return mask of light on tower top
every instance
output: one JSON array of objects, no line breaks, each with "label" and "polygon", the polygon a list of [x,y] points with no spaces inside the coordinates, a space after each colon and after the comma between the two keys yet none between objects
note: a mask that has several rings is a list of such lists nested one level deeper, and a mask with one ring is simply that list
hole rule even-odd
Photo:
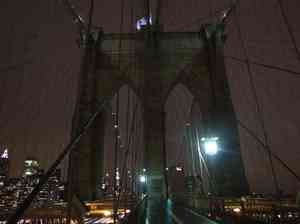
[{"label": "light on tower top", "polygon": [[[136,22],[136,29],[139,30],[140,30],[147,25],[148,21],[148,19],[146,15],[145,17],[144,17],[140,19]],[[150,13],[149,20],[150,25],[152,25],[152,17]]]}]

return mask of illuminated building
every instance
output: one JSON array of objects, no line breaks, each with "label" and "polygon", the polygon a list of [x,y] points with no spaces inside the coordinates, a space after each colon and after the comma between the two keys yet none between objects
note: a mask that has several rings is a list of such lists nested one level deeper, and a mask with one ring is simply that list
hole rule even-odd
[{"label": "illuminated building", "polygon": [[24,168],[23,177],[37,175],[40,169],[40,167],[39,162],[35,159],[31,158],[29,158],[25,160],[24,164]]},{"label": "illuminated building", "polygon": [[0,190],[3,186],[4,187],[6,179],[7,179],[9,171],[9,164],[8,149],[5,149],[1,155],[0,160]]},{"label": "illuminated building", "polygon": [[9,164],[8,149],[5,149],[3,153],[1,154],[0,161],[0,175],[7,176],[8,176],[9,168]]},{"label": "illuminated building", "polygon": [[[41,169],[37,160],[33,159],[27,159],[24,163],[24,171],[22,177],[18,178],[7,178],[2,187],[0,187],[0,212],[9,214],[14,210],[21,204],[37,185],[44,174],[43,170]],[[33,202],[32,207],[47,207],[59,203],[63,202],[65,188],[63,184],[60,179],[60,171],[58,168],[50,177],[48,181],[42,188],[36,198]]]}]

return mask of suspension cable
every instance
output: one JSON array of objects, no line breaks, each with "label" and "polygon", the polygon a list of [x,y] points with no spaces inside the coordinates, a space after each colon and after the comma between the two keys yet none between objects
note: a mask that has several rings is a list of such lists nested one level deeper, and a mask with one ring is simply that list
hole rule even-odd
[{"label": "suspension cable", "polygon": [[279,163],[295,177],[298,181],[300,184],[300,176],[296,174],[296,173],[293,169],[288,166],[286,162],[285,162],[277,155],[271,150],[269,146],[264,143],[259,137],[255,135],[255,133],[244,124],[241,120],[237,119],[238,122],[241,127],[249,133],[251,137],[255,139],[257,143],[258,142],[261,145],[263,149],[267,150],[267,152],[271,154]]},{"label": "suspension cable", "polygon": [[[114,174],[114,187],[113,210],[113,223],[115,224],[117,223],[118,215],[118,204],[117,195],[116,195],[118,191],[117,187],[116,176],[116,170],[118,163],[118,142],[119,118],[119,92],[120,90],[118,88],[117,93],[117,103],[116,116],[116,120],[115,127],[117,127],[115,131],[115,149]],[[120,21],[119,32],[122,33],[124,20],[124,0],[121,0],[120,13]],[[118,50],[119,50],[118,55],[118,65],[119,71],[121,68],[121,54],[122,44],[122,40],[120,37],[119,41]]]},{"label": "suspension cable", "polygon": [[[182,155],[184,152],[184,143],[185,133],[185,129],[182,136],[180,136],[180,148],[177,156],[175,160],[175,164],[178,164],[178,162],[183,155]],[[178,108],[187,108],[185,107],[181,107],[181,105],[178,105],[178,100],[175,100],[175,123],[177,127],[180,127],[179,122],[179,118],[178,120],[179,116],[180,118],[179,111],[183,111]],[[178,95],[176,91],[173,91],[176,99],[180,99],[181,98],[176,96],[178,96]],[[185,120],[188,114],[184,114]],[[182,104],[182,101],[180,100],[180,104]],[[186,122],[187,121],[184,121],[184,126]],[[186,107],[186,104],[185,105]]]},{"label": "suspension cable", "polygon": [[[244,53],[246,58],[246,62],[249,80],[250,82],[250,87],[251,87],[255,102],[256,106],[256,110],[259,121],[260,122],[264,138],[265,143],[269,148],[269,143],[268,136],[265,125],[262,111],[259,104],[258,97],[256,89],[254,82],[254,79],[249,60],[248,52],[246,47],[244,38],[243,37],[237,13],[237,9],[235,6],[233,13],[234,13],[234,17],[236,24],[239,36]],[[274,183],[275,185],[276,194],[279,195],[279,185],[275,171],[273,161],[271,154],[271,150],[268,152],[270,165]]]},{"label": "suspension cable", "polygon": [[117,192],[118,192],[117,187],[117,178],[116,180],[117,174],[118,161],[118,157],[119,135],[119,90],[117,90],[116,101],[116,111],[114,119],[114,138],[115,142],[114,149],[114,159],[113,178],[113,191],[114,189],[113,196],[113,218],[115,224],[117,221],[117,210],[118,210],[116,202]]},{"label": "suspension cable", "polygon": [[[300,78],[300,72],[292,71],[294,70],[287,69],[272,65],[265,64],[253,61],[250,61],[249,59],[249,63],[254,65],[264,67],[269,69],[276,70],[288,73],[291,75],[293,75],[295,77]],[[247,61],[243,59],[232,56],[224,56],[224,58],[226,58],[230,59],[244,63],[247,63]]]},{"label": "suspension cable", "polygon": [[[123,159],[122,169],[121,180],[120,189],[122,189],[123,184],[122,180],[123,182],[125,175],[126,171],[127,163],[128,156],[130,152],[131,144],[132,135],[135,130],[134,129],[134,125],[136,121],[136,113],[138,107],[138,103],[137,101],[133,112],[133,116],[135,119],[133,122],[132,120],[131,127],[129,137],[129,141],[124,154],[126,156]],[[121,194],[121,192],[120,191],[118,197],[117,202],[119,202]]]},{"label": "suspension cable", "polygon": [[[136,170],[140,170],[141,169],[140,164],[141,166],[141,160],[140,162],[138,167],[137,165],[139,157],[139,156],[138,152],[142,152],[137,150],[139,149],[139,147],[141,144],[142,139],[140,135],[142,134],[142,116],[140,116],[140,121],[136,123],[136,128],[135,128],[137,135],[138,136],[134,139],[133,146],[132,146],[134,150],[133,157],[133,163],[131,164],[132,166],[131,168],[133,173],[132,174],[132,192],[133,190],[133,186],[136,190],[137,188],[137,174]],[[138,193],[139,192],[136,192],[136,196]],[[141,159],[141,155],[140,158]]]},{"label": "suspension cable", "polygon": [[57,158],[55,161],[43,176],[37,185],[23,202],[24,203],[20,204],[15,213],[9,218],[8,223],[9,224],[13,224],[17,223],[27,209],[31,204],[46,182],[47,182],[51,175],[55,170],[68,153],[70,153],[79,142],[81,140],[82,136],[84,136],[89,128],[93,123],[94,121],[102,111],[104,106],[106,106],[106,100],[104,100],[97,110],[85,123],[80,131],[74,137]]},{"label": "suspension cable", "polygon": [[297,56],[298,61],[300,61],[300,52],[298,47],[297,46],[296,38],[295,37],[292,31],[292,28],[289,22],[286,14],[283,8],[283,4],[282,0],[277,0],[277,1],[279,5],[280,11],[282,15],[284,22],[290,37],[292,44]]}]

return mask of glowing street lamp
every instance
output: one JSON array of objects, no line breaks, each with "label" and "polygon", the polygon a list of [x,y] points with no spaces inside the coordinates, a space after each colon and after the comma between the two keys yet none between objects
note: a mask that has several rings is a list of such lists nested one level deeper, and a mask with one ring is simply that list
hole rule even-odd
[{"label": "glowing street lamp", "polygon": [[219,141],[218,137],[211,137],[207,138],[203,137],[202,139],[201,137],[201,140],[203,144],[204,150],[206,154],[212,156],[217,154],[219,150],[218,139]]}]

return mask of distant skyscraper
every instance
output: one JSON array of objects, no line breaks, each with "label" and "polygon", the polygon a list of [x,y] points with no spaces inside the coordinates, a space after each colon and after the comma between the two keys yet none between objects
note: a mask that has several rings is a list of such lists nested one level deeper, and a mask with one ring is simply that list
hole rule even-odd
[{"label": "distant skyscraper", "polygon": [[1,155],[0,160],[0,187],[2,182],[6,177],[7,179],[9,172],[9,164],[8,149],[5,149]]}]

